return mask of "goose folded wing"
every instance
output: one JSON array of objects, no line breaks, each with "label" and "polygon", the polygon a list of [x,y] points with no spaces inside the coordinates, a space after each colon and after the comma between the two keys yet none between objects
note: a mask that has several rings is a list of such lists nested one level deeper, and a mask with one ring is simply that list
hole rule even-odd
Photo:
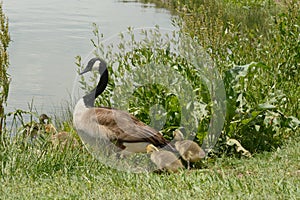
[{"label": "goose folded wing", "polygon": [[111,140],[116,140],[119,142],[126,142],[130,143],[139,142],[148,142],[160,147],[164,146],[168,143],[166,139],[157,131],[149,126],[140,121],[132,115],[126,112],[109,108],[97,108],[95,112],[95,119],[99,126],[103,126],[110,130],[110,135],[107,136]]}]

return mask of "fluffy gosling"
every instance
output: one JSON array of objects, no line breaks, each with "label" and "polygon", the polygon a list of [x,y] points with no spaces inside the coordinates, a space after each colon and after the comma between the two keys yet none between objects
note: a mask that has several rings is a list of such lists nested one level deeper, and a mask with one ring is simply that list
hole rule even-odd
[{"label": "fluffy gosling", "polygon": [[195,162],[199,161],[203,158],[205,157],[205,153],[201,147],[196,143],[193,141],[189,140],[185,140],[181,131],[177,129],[173,133],[174,138],[176,142],[175,143],[175,147],[176,149],[184,160],[187,161],[188,167],[186,168],[190,169],[190,162]]},{"label": "fluffy gosling", "polygon": [[182,163],[177,157],[176,155],[169,151],[161,150],[160,152],[157,147],[156,147],[152,144],[150,144],[146,146],[146,149],[147,153],[151,153],[150,159],[159,169],[160,170],[165,170],[171,173],[173,172],[177,172],[184,167]]},{"label": "fluffy gosling", "polygon": [[59,145],[63,147],[70,145],[73,147],[78,146],[79,146],[79,144],[77,140],[69,133],[64,131],[60,132],[56,134],[53,134],[51,137],[52,144],[55,146],[58,146]]}]

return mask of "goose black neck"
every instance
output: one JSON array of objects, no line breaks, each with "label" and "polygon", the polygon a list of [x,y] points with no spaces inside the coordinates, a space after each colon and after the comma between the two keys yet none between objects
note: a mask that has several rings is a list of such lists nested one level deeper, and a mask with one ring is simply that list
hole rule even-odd
[{"label": "goose black neck", "polygon": [[84,102],[87,107],[94,107],[94,103],[96,98],[104,91],[108,83],[108,71],[106,68],[101,76],[96,88],[95,88],[88,94],[83,97]]}]

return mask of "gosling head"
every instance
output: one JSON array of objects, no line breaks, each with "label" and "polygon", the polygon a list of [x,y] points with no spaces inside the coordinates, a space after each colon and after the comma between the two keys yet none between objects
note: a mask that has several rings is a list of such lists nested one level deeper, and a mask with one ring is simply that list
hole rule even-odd
[{"label": "gosling head", "polygon": [[156,147],[152,144],[150,144],[146,146],[146,150],[148,154],[149,154],[153,152],[159,151],[157,147]]},{"label": "gosling head", "polygon": [[166,170],[166,171],[171,173],[174,172],[178,172],[180,168],[181,169],[184,168],[181,161],[178,159],[176,155],[169,151],[163,151],[165,150],[160,151],[152,144],[150,144],[146,146],[147,153],[151,153],[150,160],[157,166],[159,170]]},{"label": "gosling head", "polygon": [[179,130],[181,129],[177,129],[173,132],[174,140],[176,141],[180,141],[184,140],[184,138],[183,133]]},{"label": "gosling head", "polygon": [[97,58],[92,58],[88,63],[84,70],[78,74],[81,75],[82,75],[90,71],[99,71],[101,75],[106,69],[107,64],[106,63],[103,59],[99,58],[95,57]]}]

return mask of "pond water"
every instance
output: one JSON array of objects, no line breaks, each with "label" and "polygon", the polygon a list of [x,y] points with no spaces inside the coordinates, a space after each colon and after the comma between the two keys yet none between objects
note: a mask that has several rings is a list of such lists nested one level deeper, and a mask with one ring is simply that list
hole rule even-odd
[{"label": "pond water", "polygon": [[9,73],[12,79],[10,89],[7,111],[13,111],[17,108],[22,109],[28,109],[28,105],[32,100],[36,109],[39,113],[44,112],[51,113],[61,106],[62,102],[68,101],[76,74],[75,56],[79,55],[83,57],[87,56],[93,48],[90,41],[93,37],[92,29],[92,23],[96,23],[99,27],[105,38],[125,30],[129,27],[147,27],[156,25],[167,28],[173,28],[171,24],[171,14],[166,10],[157,8],[152,4],[143,4],[136,1],[94,0],[50,0],[7,0],[3,2],[4,11],[9,20],[10,32],[12,41],[9,48],[10,62],[10,66]]}]

